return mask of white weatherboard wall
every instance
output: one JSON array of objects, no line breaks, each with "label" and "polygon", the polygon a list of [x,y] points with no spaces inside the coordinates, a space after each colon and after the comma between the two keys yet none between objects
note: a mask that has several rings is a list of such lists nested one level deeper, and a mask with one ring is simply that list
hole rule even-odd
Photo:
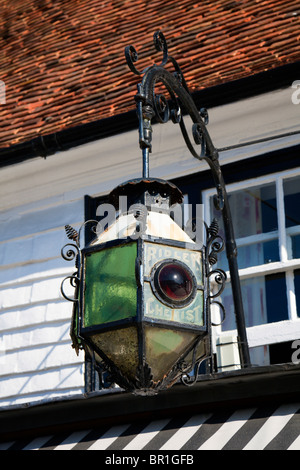
[{"label": "white weatherboard wall", "polygon": [[63,200],[45,200],[11,209],[0,214],[1,229],[0,258],[1,265],[0,276],[0,406],[16,404],[83,392],[83,358],[77,356],[71,347],[69,334],[72,305],[63,299],[60,292],[61,280],[74,271],[74,264],[64,261],[60,255],[60,249],[68,241],[64,229],[64,224],[68,223],[77,226],[83,219],[83,199],[67,202]]},{"label": "white weatherboard wall", "polygon": [[[138,147],[138,132],[134,131],[53,155],[45,160],[41,158],[0,169],[0,407],[70,396],[84,392],[84,358],[82,353],[78,358],[72,347],[69,333],[72,304],[61,297],[60,286],[62,279],[74,272],[74,263],[63,260],[60,255],[61,247],[68,242],[63,226],[69,224],[78,229],[84,218],[84,194],[94,196],[107,193],[118,184],[131,178],[141,176],[141,153]],[[211,110],[209,130],[216,146],[222,148],[252,140],[261,139],[299,129],[299,109],[291,101],[291,89],[287,89]],[[150,158],[150,175],[168,179],[208,169],[207,164],[194,159],[185,146],[178,125],[169,124],[154,126],[153,141],[153,152]],[[220,159],[223,164],[243,159],[299,143],[299,135],[270,141],[221,153]]]}]

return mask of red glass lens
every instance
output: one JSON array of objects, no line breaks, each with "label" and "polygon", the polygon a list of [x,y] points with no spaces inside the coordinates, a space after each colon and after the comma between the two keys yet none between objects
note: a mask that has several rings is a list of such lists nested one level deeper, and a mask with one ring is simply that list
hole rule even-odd
[{"label": "red glass lens", "polygon": [[179,265],[170,263],[163,266],[160,270],[158,276],[158,281],[162,292],[169,298],[175,301],[182,301],[188,298],[191,294],[193,290],[193,281],[189,272]]}]

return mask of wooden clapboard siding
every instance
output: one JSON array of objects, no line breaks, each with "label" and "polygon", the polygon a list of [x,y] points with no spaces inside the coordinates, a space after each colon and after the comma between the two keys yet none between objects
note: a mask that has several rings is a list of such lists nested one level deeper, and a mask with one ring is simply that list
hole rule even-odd
[{"label": "wooden clapboard siding", "polygon": [[62,246],[68,242],[64,228],[65,223],[71,223],[76,227],[83,221],[83,198],[74,201],[49,204],[47,200],[34,202],[29,205],[16,207],[9,212],[1,214],[1,228],[0,251],[1,266],[0,271],[0,323],[1,327],[0,384],[0,406],[29,402],[82,392],[84,387],[83,372],[83,356],[77,357],[71,346],[69,333],[72,305],[64,300],[60,292],[60,285],[63,278],[74,271],[74,263],[68,263],[61,258],[60,251]]}]

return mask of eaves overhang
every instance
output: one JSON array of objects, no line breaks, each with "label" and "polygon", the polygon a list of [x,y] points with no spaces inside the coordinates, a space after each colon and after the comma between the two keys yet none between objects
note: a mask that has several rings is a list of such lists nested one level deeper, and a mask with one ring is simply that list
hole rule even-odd
[{"label": "eaves overhang", "polygon": [[[69,128],[58,131],[54,133],[45,135],[39,134],[31,140],[0,149],[0,168],[36,158],[46,158],[58,152],[70,150],[75,147],[126,132],[138,128],[138,121],[135,109],[130,111],[111,117]],[[193,98],[198,108],[204,107],[209,109],[269,92],[291,86],[297,75],[299,69],[300,61],[269,70],[244,78],[208,88],[193,93]]]},{"label": "eaves overhang", "polygon": [[285,404],[299,402],[300,386],[300,364],[286,364],[260,367],[200,376],[198,382],[190,388],[179,384],[169,390],[152,397],[137,397],[120,389],[107,390],[71,397],[67,399],[55,399],[49,402],[18,405],[0,409],[0,442],[15,440],[29,440],[41,436],[58,433],[72,433],[85,429],[91,429],[106,426],[115,426],[124,423],[146,423],[150,421],[171,417],[187,417],[207,412],[214,413],[220,410],[236,410],[247,407],[275,407]]}]

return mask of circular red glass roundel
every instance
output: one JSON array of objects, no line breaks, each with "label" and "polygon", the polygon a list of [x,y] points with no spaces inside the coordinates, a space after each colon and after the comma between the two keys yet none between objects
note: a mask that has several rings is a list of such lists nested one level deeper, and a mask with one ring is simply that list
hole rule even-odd
[{"label": "circular red glass roundel", "polygon": [[174,263],[170,263],[163,266],[160,270],[158,274],[158,280],[161,291],[170,299],[174,301],[183,301],[188,298],[191,294],[193,290],[193,282],[192,278],[190,274],[187,270],[180,266]]}]

